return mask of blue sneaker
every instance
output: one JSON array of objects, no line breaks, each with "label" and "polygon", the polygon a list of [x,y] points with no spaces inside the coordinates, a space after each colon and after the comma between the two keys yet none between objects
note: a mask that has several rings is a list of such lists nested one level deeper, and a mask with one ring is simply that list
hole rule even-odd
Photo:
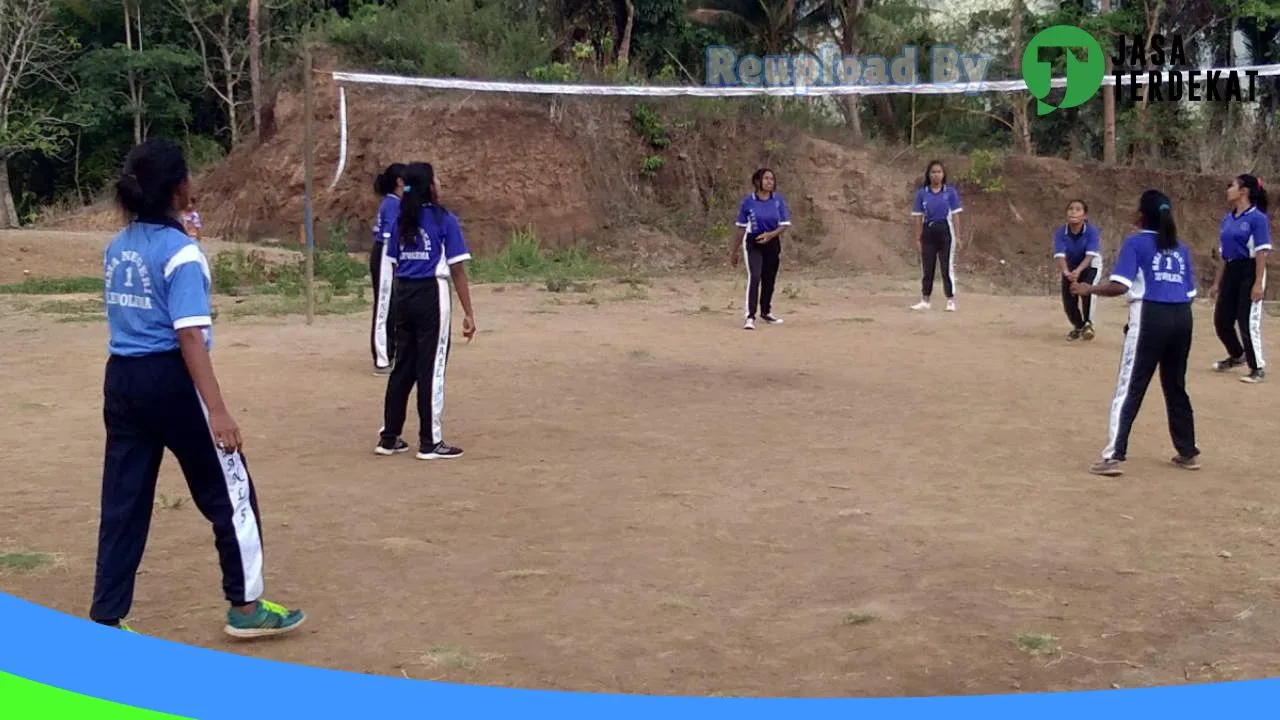
[{"label": "blue sneaker", "polygon": [[292,610],[278,604],[265,600],[259,600],[253,613],[246,615],[233,608],[228,608],[227,623],[223,631],[232,637],[248,639],[280,635],[290,632],[301,626],[307,616],[300,610]]}]

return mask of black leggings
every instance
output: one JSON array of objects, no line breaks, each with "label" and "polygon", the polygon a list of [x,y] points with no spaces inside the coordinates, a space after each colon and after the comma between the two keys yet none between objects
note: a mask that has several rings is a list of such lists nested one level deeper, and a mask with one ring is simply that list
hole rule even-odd
[{"label": "black leggings", "polygon": [[758,243],[750,236],[744,239],[744,252],[749,275],[747,288],[746,315],[747,319],[755,319],[758,310],[762,316],[770,316],[772,308],[772,301],[776,280],[780,265],[780,240],[776,238],[763,244]]},{"label": "black leggings", "polygon": [[[1076,296],[1070,292],[1071,281],[1063,277],[1061,286],[1064,309],[1071,324],[1077,330],[1083,329],[1086,325],[1092,322],[1092,295]],[[1087,267],[1080,273],[1079,282],[1083,284],[1093,284],[1098,272],[1096,267]]]},{"label": "black leggings", "polygon": [[375,366],[381,368],[389,367],[395,355],[395,330],[394,307],[391,300],[394,279],[394,266],[385,255],[385,243],[376,243],[371,250],[369,262],[373,289],[373,307],[371,333],[371,352]]},{"label": "black leggings", "polygon": [[166,449],[176,458],[195,504],[213,530],[214,543],[221,565],[223,594],[230,604],[241,605],[259,600],[263,592],[263,541],[256,493],[245,458],[239,451],[224,452],[215,445],[205,405],[179,351],[140,357],[111,356],[107,363],[104,384],[105,459],[103,468],[98,549],[91,619],[112,625],[127,617],[132,606],[137,575],[148,539],[159,472]]},{"label": "black leggings", "polygon": [[1129,305],[1129,319],[1124,340],[1115,395],[1111,407],[1109,422],[1108,444],[1103,453],[1104,459],[1125,460],[1130,432],[1141,406],[1150,381],[1158,372],[1165,403],[1169,433],[1178,455],[1195,458],[1199,453],[1195,439],[1194,413],[1185,386],[1187,363],[1193,337],[1193,317],[1190,303],[1171,304],[1137,301]]},{"label": "black leggings", "polygon": [[409,395],[416,385],[420,444],[422,449],[429,449],[443,442],[442,422],[444,407],[445,373],[450,345],[451,283],[445,278],[410,280],[397,278],[394,290],[396,353],[385,396],[384,423],[381,440],[389,443],[400,437],[406,418]]},{"label": "black leggings", "polygon": [[1262,302],[1252,302],[1251,294],[1255,279],[1255,260],[1250,258],[1228,262],[1225,267],[1214,311],[1214,324],[1216,333],[1231,358],[1236,359],[1244,356],[1251,371],[1265,367],[1261,338]]},{"label": "black leggings", "polygon": [[940,263],[945,295],[949,300],[955,296],[952,248],[953,244],[949,221],[943,220],[926,222],[921,234],[922,264],[923,275],[922,282],[922,298],[929,298],[932,294],[935,272]]}]

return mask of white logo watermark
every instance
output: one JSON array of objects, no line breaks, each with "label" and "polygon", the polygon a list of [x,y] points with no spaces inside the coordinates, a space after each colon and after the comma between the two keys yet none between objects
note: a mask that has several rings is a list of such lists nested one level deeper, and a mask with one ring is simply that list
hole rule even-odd
[{"label": "white logo watermark", "polygon": [[927,73],[921,72],[920,59],[924,53],[916,46],[908,45],[894,58],[874,54],[861,56],[843,54],[837,45],[827,42],[819,47],[816,55],[805,53],[794,55],[740,55],[729,46],[709,46],[706,51],[706,85],[714,87],[794,87],[797,94],[803,94],[812,87],[882,86],[886,85],[905,86],[925,84],[963,86],[965,93],[979,92],[993,59],[983,54],[963,54],[954,46],[940,45],[929,48]]}]

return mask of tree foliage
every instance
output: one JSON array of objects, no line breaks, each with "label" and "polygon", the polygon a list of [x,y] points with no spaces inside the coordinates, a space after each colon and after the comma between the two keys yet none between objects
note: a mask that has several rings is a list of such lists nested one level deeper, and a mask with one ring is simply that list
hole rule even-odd
[{"label": "tree foliage", "polygon": [[[304,38],[336,48],[350,69],[421,75],[596,83],[702,83],[708,46],[731,45],[741,53],[782,54],[810,51],[831,41],[848,53],[896,57],[905,45],[917,46],[924,64],[930,47],[945,44],[991,57],[988,79],[1017,77],[1017,52],[1037,31],[1055,23],[1083,26],[1109,46],[1116,35],[1182,34],[1194,66],[1280,62],[1280,5],[1273,0],[1113,0],[1113,12],[1101,15],[1097,0],[1061,0],[1052,8],[1024,0],[1009,0],[987,11],[962,16],[919,0],[259,0],[259,109],[250,90],[249,0],[0,0],[0,164],[11,183],[18,216],[30,218],[43,203],[88,201],[105,188],[135,137],[162,135],[182,140],[196,164],[215,161],[239,142],[255,142],[255,116],[267,125],[276,91],[298,81],[298,45]],[[1066,112],[1018,118],[1025,96],[880,94],[826,101],[780,101],[767,105],[775,112],[845,127],[851,142],[920,144],[957,151],[1019,151],[1086,159],[1102,157],[1102,110],[1100,98]],[[1204,170],[1225,166],[1264,169],[1275,139],[1280,86],[1264,79],[1256,105],[1192,107],[1184,104],[1135,102],[1125,92],[1117,95],[1118,162]]]}]

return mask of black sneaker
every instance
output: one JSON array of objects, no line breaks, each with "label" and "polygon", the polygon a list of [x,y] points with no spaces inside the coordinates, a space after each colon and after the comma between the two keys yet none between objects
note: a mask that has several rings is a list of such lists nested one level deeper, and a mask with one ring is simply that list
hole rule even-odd
[{"label": "black sneaker", "polygon": [[1077,329],[1072,329],[1068,334],[1066,338],[1069,341],[1075,341],[1081,338],[1081,330]]},{"label": "black sneaker", "polygon": [[1172,464],[1178,467],[1189,470],[1199,470],[1201,467],[1198,459],[1198,455],[1194,456],[1188,456],[1178,455],[1171,459]]},{"label": "black sneaker", "polygon": [[1218,372],[1224,372],[1240,366],[1244,364],[1244,358],[1230,358],[1230,357],[1223,360],[1217,361],[1213,364],[1213,369]]},{"label": "black sneaker", "polygon": [[421,446],[419,451],[416,456],[420,460],[448,459],[456,458],[462,455],[463,451],[460,449],[442,442],[432,447],[425,445]]},{"label": "black sneaker", "polygon": [[378,455],[389,456],[408,451],[411,447],[403,440],[398,438],[393,441],[381,440],[373,451]]},{"label": "black sneaker", "polygon": [[1121,461],[1116,459],[1101,459],[1090,466],[1090,472],[1095,475],[1114,477],[1122,475],[1123,471],[1121,468]]},{"label": "black sneaker", "polygon": [[1260,383],[1264,381],[1266,376],[1265,371],[1261,369],[1251,371],[1248,375],[1240,377],[1240,382],[1251,383]]}]

